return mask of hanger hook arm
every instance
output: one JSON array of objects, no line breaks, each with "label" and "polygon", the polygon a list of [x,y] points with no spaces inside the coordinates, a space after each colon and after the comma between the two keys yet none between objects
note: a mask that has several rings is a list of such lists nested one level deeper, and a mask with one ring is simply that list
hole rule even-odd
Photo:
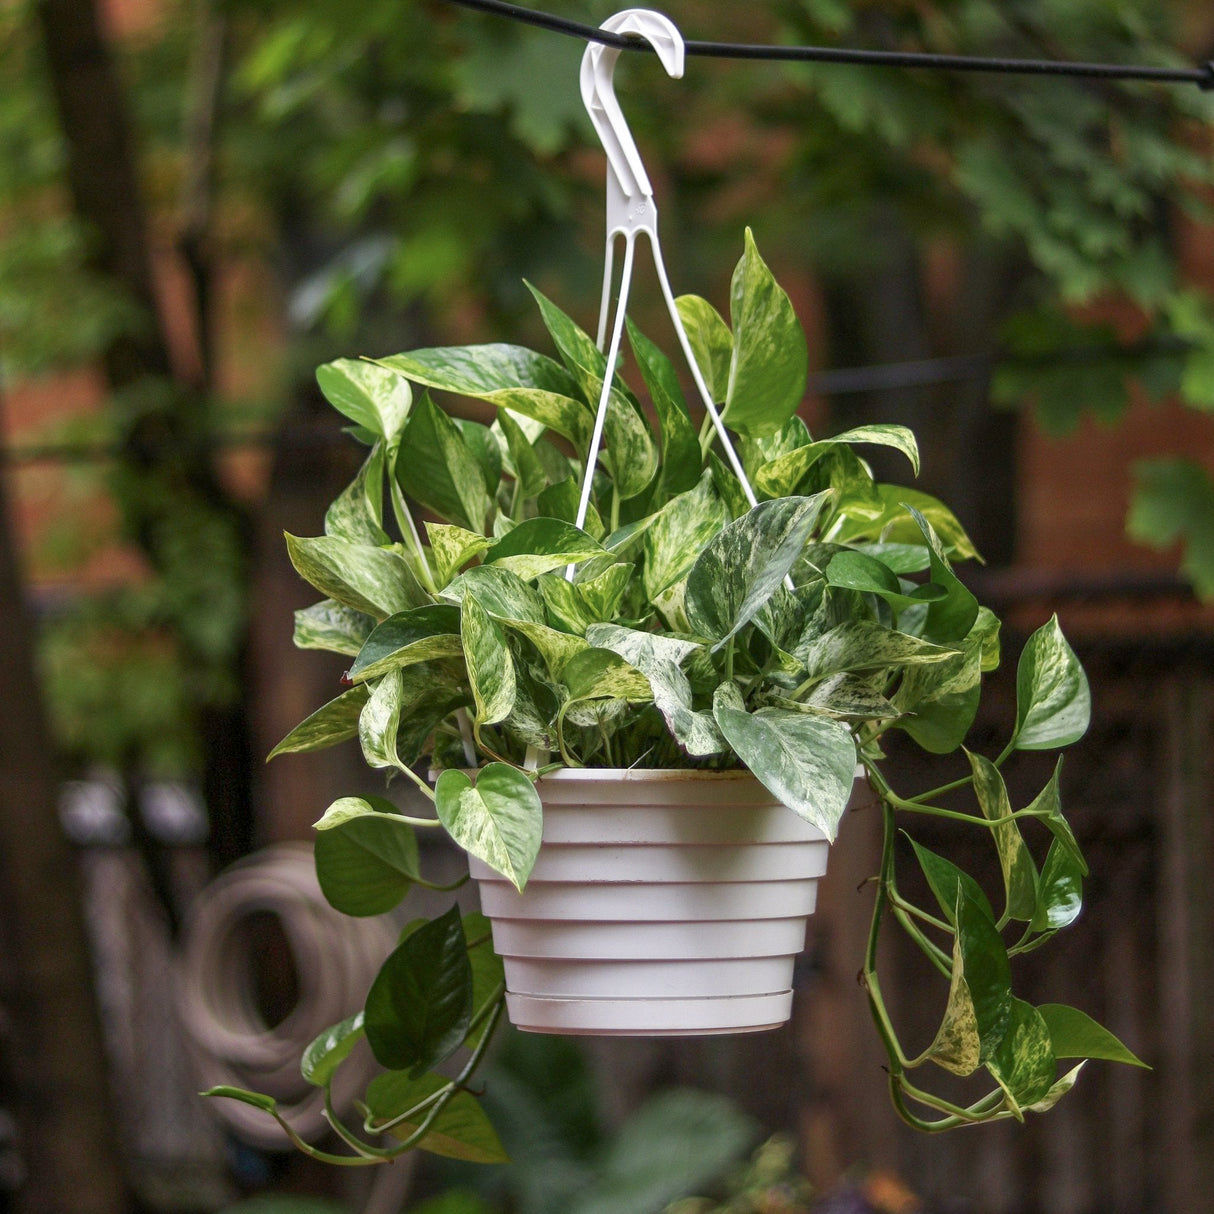
[{"label": "hanger hook arm", "polygon": [[[609,235],[643,227],[653,232],[656,222],[652,187],[636,145],[615,95],[613,77],[615,65],[621,52],[619,48],[593,43],[587,47],[582,60],[581,87],[583,101],[608,158],[607,218]],[[615,14],[602,23],[602,29],[615,33],[636,35],[651,43],[669,76],[680,79],[684,70],[684,41],[676,26],[663,14],[648,9],[628,9]]]}]

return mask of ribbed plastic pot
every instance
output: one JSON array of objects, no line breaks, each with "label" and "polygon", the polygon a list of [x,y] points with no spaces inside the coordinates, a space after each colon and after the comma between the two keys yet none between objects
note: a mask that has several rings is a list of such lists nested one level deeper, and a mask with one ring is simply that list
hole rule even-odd
[{"label": "ribbed plastic pot", "polygon": [[564,769],[537,781],[544,809],[543,847],[523,894],[479,860],[470,862],[485,914],[492,920],[494,947],[505,963],[508,1017],[521,1030],[553,1034],[637,1036],[695,1036],[756,1031],[779,1027],[791,1014],[793,961],[804,945],[806,921],[815,906],[818,881],[826,872],[828,843],[823,833],[784,807],[748,772]]}]

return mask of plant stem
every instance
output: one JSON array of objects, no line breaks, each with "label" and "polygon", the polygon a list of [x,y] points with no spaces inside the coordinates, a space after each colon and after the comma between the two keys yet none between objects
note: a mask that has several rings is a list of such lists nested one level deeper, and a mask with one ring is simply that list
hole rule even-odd
[{"label": "plant stem", "polygon": [[410,543],[417,561],[425,589],[433,596],[437,593],[436,580],[424,553],[418,532],[410,510],[396,479],[393,461],[388,470],[388,477],[390,489],[390,498],[395,516],[403,537]]}]

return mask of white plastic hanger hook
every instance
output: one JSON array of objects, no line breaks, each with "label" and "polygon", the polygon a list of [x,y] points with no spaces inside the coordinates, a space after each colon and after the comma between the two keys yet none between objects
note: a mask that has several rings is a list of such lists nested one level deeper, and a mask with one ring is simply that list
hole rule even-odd
[{"label": "white plastic hanger hook", "polygon": [[[608,157],[607,218],[608,238],[640,229],[656,234],[656,212],[651,184],[628,126],[614,92],[614,69],[621,52],[618,48],[591,42],[584,53],[581,70],[582,98]],[[677,27],[663,14],[648,9],[628,9],[615,14],[602,23],[601,29],[613,33],[639,35],[652,45],[669,76],[676,79],[681,78],[684,70],[684,41]]]}]

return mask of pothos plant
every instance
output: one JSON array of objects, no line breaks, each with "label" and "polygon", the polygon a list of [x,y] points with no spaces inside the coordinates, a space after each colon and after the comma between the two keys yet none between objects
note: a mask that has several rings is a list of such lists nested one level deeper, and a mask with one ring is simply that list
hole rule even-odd
[{"label": "pothos plant", "polygon": [[[961,523],[941,501],[912,488],[877,481],[861,453],[869,444],[895,448],[918,473],[915,437],[901,425],[871,425],[816,439],[796,414],[806,386],[807,345],[786,294],[775,282],[749,234],[731,285],[730,324],[702,297],[677,301],[699,368],[735,442],[758,504],[751,506],[707,419],[697,427],[669,357],[631,324],[629,378],[615,367],[585,520],[576,526],[585,458],[607,367],[595,344],[564,312],[532,289],[558,358],[510,344],[424,349],[377,360],[332,362],[318,370],[320,388],[370,451],[356,479],[329,508],[322,537],[286,539],[296,570],[326,598],[296,615],[295,644],[349,656],[347,688],[289,733],[272,754],[314,750],[357,737],[369,766],[414,782],[435,816],[410,817],[382,797],[342,797],[316,823],[315,863],[325,897],[351,916],[391,912],[415,884],[434,889],[419,870],[418,832],[437,829],[523,889],[541,844],[542,811],[535,781],[556,767],[748,768],[781,802],[834,838],[860,762],[880,805],[884,835],[862,980],[888,1060],[890,1091],[900,1117],[923,1131],[1014,1118],[1049,1109],[1073,1084],[1085,1058],[1139,1062],[1116,1038],[1076,1008],[1031,1005],[1013,995],[1010,963],[1077,918],[1086,863],[1061,808],[1058,768],[1028,806],[1014,806],[1000,770],[1017,752],[1063,749],[1084,734],[1090,713],[1087,678],[1054,618],[1031,636],[1018,659],[1016,719],[1005,748],[993,758],[964,749],[986,675],[1000,661],[999,620],[958,579],[952,564],[978,556]],[[436,919],[411,922],[369,989],[364,1010],[320,1035],[301,1060],[305,1079],[324,1088],[362,1037],[384,1068],[360,1102],[361,1133],[329,1117],[352,1154],[332,1154],[297,1139],[270,1098],[228,1087],[211,1092],[262,1106],[309,1155],[347,1165],[386,1161],[413,1147],[489,1162],[504,1154],[470,1084],[502,1013],[504,984],[485,918],[453,908]],[[937,1036],[917,1053],[901,1044],[883,996],[877,965],[879,932],[894,920],[943,977]],[[993,902],[975,878],[913,837],[924,817],[987,835],[1001,865],[1003,890]],[[882,741],[892,730],[951,762],[941,787],[912,794],[896,791],[884,769]],[[935,1095],[917,1077],[929,1064],[961,1076],[986,1070],[990,1091],[966,1106]],[[497,411],[491,426],[449,412],[431,392],[489,402]],[[899,867],[916,863],[937,905],[922,907],[904,894]],[[944,808],[941,798],[967,788],[969,808]],[[417,771],[439,769],[434,788]],[[1058,1062],[1082,1060],[1059,1078]],[[1030,845],[1048,845],[1040,866]]]}]

